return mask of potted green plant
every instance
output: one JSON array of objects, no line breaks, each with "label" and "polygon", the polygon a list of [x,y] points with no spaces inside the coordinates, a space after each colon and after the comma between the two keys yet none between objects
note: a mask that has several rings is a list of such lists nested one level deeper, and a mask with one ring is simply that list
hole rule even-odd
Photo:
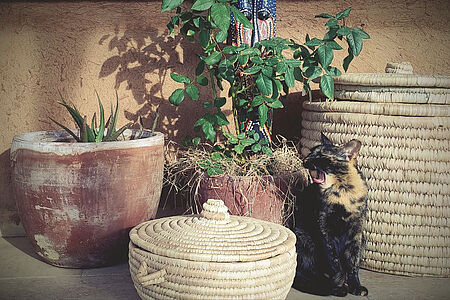
[{"label": "potted green plant", "polygon": [[126,258],[129,229],[144,221],[155,217],[161,193],[164,161],[163,152],[164,139],[163,134],[142,128],[138,130],[128,129],[130,123],[116,131],[118,112],[118,97],[116,92],[117,99],[116,108],[111,104],[111,115],[106,121],[102,102],[98,99],[100,111],[98,125],[96,113],[89,124],[76,108],[62,100],[60,104],[66,108],[78,126],[78,130],[71,130],[56,121],[64,130],[36,132],[21,134],[14,137],[11,149],[13,191],[23,227],[35,251],[47,262],[56,266],[80,268],[109,265]]},{"label": "potted green plant", "polygon": [[[191,3],[183,3],[183,0],[162,0],[162,11],[176,10],[168,25],[170,34],[174,34],[175,28],[179,27],[182,35],[188,40],[199,43],[202,52],[198,54],[199,61],[195,71],[195,80],[181,74],[171,73],[171,79],[186,86],[174,90],[169,99],[172,104],[178,106],[188,97],[194,101],[199,100],[199,90],[197,86],[209,86],[211,90],[210,101],[203,102],[202,106],[207,112],[193,124],[196,135],[185,140],[186,144],[198,148],[205,142],[210,144],[206,155],[199,157],[189,153],[196,161],[194,167],[204,173],[201,186],[206,186],[212,193],[203,193],[201,188],[199,194],[205,200],[224,186],[236,186],[237,181],[242,182],[242,175],[257,174],[270,177],[273,184],[273,166],[276,160],[270,138],[262,129],[270,118],[272,110],[283,108],[283,96],[288,94],[298,80],[303,86],[303,90],[311,97],[311,81],[319,81],[321,90],[328,99],[334,99],[334,87],[333,76],[341,75],[341,71],[333,65],[334,51],[347,48],[348,54],[343,61],[342,66],[346,72],[353,58],[359,55],[362,49],[363,41],[370,36],[360,28],[346,26],[345,21],[350,13],[351,7],[334,15],[328,14],[319,14],[314,17],[327,19],[326,25],[327,31],[322,39],[312,38],[307,34],[303,43],[279,37],[261,41],[252,46],[247,45],[233,46],[224,44],[228,35],[232,16],[245,27],[251,28],[251,23],[233,4],[232,0],[198,0]],[[260,192],[250,195],[234,191],[228,193],[234,200],[241,197],[243,202],[248,204],[249,198],[257,199],[269,189],[264,185]],[[222,110],[227,101],[231,101],[234,130]],[[240,125],[249,120],[258,125],[253,128],[244,128]],[[240,190],[248,190],[257,185],[251,180]],[[228,98],[221,96],[220,92],[228,89]],[[267,209],[268,203],[261,205],[261,210]],[[289,174],[291,170],[282,170],[283,175]],[[218,182],[218,178],[226,176],[225,181]],[[230,208],[236,205],[224,200]],[[176,168],[175,173],[186,168]],[[262,161],[263,165],[254,163]]]}]

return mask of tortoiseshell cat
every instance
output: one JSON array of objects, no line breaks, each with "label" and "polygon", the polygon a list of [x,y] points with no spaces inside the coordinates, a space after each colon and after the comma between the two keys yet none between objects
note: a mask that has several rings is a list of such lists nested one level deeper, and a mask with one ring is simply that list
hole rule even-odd
[{"label": "tortoiseshell cat", "polygon": [[356,295],[367,295],[369,290],[360,284],[358,273],[363,244],[362,221],[366,211],[367,186],[356,165],[356,159],[362,143],[357,140],[352,140],[343,146],[334,146],[327,137],[322,134],[322,144],[311,149],[311,153],[304,159],[304,165],[309,171],[314,183],[310,185],[297,195],[295,222],[295,233],[297,237],[297,271],[294,288],[302,291],[320,295],[329,295],[344,296],[348,293]]}]

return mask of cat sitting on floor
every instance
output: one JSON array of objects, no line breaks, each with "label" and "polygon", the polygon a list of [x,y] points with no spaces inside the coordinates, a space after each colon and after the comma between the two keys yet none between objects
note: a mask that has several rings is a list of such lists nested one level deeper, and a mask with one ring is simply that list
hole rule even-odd
[{"label": "cat sitting on floor", "polygon": [[311,153],[304,159],[304,166],[309,170],[313,183],[297,195],[295,218],[295,233],[297,237],[297,272],[293,287],[301,291],[321,295],[329,295],[344,296],[349,293],[364,296],[368,294],[368,290],[360,283],[358,273],[362,250],[364,242],[362,230],[362,221],[365,215],[367,203],[367,186],[356,165],[356,159],[362,143],[357,140],[352,140],[343,146],[333,145],[327,137],[322,134],[322,144],[311,149]]}]

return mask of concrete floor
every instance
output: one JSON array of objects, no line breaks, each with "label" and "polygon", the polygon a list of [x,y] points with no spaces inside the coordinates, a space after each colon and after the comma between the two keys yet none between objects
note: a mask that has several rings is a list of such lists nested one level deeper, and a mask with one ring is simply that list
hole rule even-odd
[{"label": "concrete floor", "polygon": [[[111,267],[92,269],[66,269],[54,267],[41,261],[33,251],[30,244],[25,237],[17,238],[0,238],[0,299],[104,299],[125,299],[130,300],[139,299],[132,283],[126,263]],[[346,299],[406,299],[410,300],[417,299],[450,299],[450,278],[416,278],[390,275],[361,270],[360,275],[361,281],[369,289],[369,295],[365,297],[347,296]],[[302,293],[292,288],[288,295],[287,300],[318,299],[324,298]],[[334,299],[338,297],[327,297],[324,299]]]}]

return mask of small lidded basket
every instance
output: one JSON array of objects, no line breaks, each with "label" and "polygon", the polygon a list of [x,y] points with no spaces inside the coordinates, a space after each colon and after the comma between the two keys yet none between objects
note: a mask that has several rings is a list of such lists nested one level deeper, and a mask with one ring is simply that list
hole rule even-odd
[{"label": "small lidded basket", "polygon": [[292,231],[278,224],[240,216],[230,216],[227,208],[221,200],[209,199],[203,206],[203,210],[200,215],[176,216],[153,220],[140,224],[131,230],[130,235],[129,263],[131,276],[138,293],[142,299],[285,299],[295,278],[296,264],[295,236]]}]

